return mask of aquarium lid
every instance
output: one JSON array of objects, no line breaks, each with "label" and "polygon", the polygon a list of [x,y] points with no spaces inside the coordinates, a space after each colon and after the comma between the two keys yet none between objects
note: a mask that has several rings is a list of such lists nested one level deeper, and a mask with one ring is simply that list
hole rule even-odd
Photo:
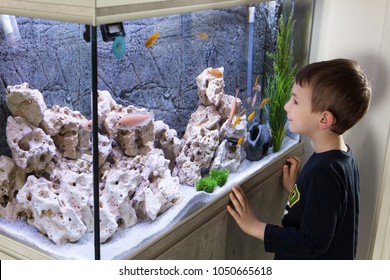
[{"label": "aquarium lid", "polygon": [[246,5],[258,2],[267,2],[270,0],[166,0],[1,0],[0,5],[0,14],[5,14],[35,18],[47,19],[87,24],[96,26],[98,25],[119,22],[136,19],[146,18],[204,10],[221,8],[231,6]]}]

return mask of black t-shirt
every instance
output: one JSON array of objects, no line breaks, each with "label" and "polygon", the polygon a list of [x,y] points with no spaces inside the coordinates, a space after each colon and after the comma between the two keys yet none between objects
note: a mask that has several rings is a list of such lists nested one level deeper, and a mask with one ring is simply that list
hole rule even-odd
[{"label": "black t-shirt", "polygon": [[345,152],[338,150],[333,150],[325,152],[313,154],[303,168],[290,195],[282,222],[283,228],[275,225],[267,224],[265,231],[264,243],[266,251],[275,253],[275,259],[354,259],[356,255],[358,232],[359,198],[359,174],[357,165],[351,151]]}]

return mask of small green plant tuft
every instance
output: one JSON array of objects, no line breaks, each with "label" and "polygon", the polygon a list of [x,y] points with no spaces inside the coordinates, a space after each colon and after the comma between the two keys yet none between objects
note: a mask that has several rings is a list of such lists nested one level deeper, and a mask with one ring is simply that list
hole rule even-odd
[{"label": "small green plant tuft", "polygon": [[196,190],[199,191],[204,191],[208,193],[212,193],[217,186],[218,185],[216,181],[212,178],[207,176],[200,179],[196,182]]},{"label": "small green plant tuft", "polygon": [[217,186],[223,186],[226,182],[229,175],[229,170],[227,169],[212,169],[209,174],[208,176],[202,178],[197,181],[195,186],[197,191],[204,191],[208,193],[212,193]]},{"label": "small green plant tuft", "polygon": [[217,183],[219,186],[223,186],[226,182],[228,178],[229,174],[229,170],[227,169],[212,169],[209,176],[213,178]]}]

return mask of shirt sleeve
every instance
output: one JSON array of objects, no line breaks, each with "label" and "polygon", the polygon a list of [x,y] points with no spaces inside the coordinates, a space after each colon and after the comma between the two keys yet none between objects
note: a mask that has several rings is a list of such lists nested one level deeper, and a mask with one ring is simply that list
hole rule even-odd
[{"label": "shirt sleeve", "polygon": [[338,218],[340,215],[342,202],[341,187],[341,182],[336,174],[332,171],[314,170],[305,181],[305,204],[299,227],[287,227],[283,228],[275,225],[267,224],[265,231],[264,239],[265,251],[272,252],[291,258],[313,258],[323,255],[329,247],[332,241],[337,226]]}]

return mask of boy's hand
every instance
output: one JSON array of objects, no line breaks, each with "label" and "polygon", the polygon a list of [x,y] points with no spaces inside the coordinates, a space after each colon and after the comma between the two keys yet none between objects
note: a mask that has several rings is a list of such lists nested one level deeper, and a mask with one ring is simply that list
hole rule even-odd
[{"label": "boy's hand", "polygon": [[283,167],[283,174],[282,183],[284,188],[289,192],[291,192],[293,185],[296,183],[298,174],[300,167],[301,162],[299,158],[295,156],[293,157],[287,158],[286,163]]},{"label": "boy's hand", "polygon": [[239,186],[232,187],[232,191],[229,196],[234,207],[234,208],[229,205],[227,206],[227,210],[231,215],[237,223],[242,230],[246,233],[262,240],[264,240],[264,232],[266,224],[258,220],[255,215],[252,208],[249,204],[245,195],[242,190]]}]

